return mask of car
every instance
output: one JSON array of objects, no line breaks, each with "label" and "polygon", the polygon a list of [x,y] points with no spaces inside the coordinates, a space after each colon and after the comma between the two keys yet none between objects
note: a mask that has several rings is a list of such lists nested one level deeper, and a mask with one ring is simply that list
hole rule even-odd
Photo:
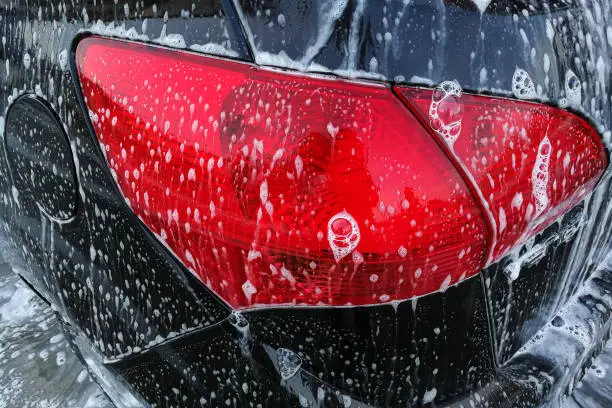
[{"label": "car", "polygon": [[2,256],[54,310],[71,345],[117,407],[526,407],[557,404],[567,397],[610,336],[612,320],[612,212],[609,165],[612,122],[612,3],[608,0],[587,2],[502,0],[444,1],[253,0],[66,2],[18,0],[1,4],[2,53],[1,80],[0,235],[8,248]]}]

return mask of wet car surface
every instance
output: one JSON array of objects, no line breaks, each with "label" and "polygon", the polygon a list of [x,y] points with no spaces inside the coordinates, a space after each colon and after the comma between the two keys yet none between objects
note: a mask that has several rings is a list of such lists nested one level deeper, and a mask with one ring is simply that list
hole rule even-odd
[{"label": "wet car surface", "polygon": [[[114,406],[96,383],[92,380],[84,366],[66,340],[57,320],[49,306],[40,300],[36,294],[18,278],[8,265],[0,260],[0,390],[0,408],[26,407],[57,408],[113,408]],[[603,346],[600,354],[596,355],[581,381],[576,386],[570,395],[558,408],[595,408],[612,406],[612,338]]]},{"label": "wet car surface", "polygon": [[8,265],[0,260],[0,407],[5,408],[19,407],[30,408],[58,408],[62,407],[79,408],[110,408],[114,407],[91,377],[66,340],[53,311],[29,287],[24,284]]},{"label": "wet car surface", "polygon": [[[7,243],[6,261],[53,306],[69,339],[112,400],[129,395],[157,407],[250,406],[277,407],[464,406],[529,407],[589,400],[606,375],[605,357],[596,357],[610,336],[612,309],[612,238],[611,107],[612,2],[494,0],[490,1],[203,0],[192,3],[137,1],[92,4],[18,1],[0,4],[4,67],[0,63],[0,136],[0,243]],[[7,286],[6,303],[11,310],[25,298],[24,313],[5,312],[9,335],[34,327],[15,325],[31,314],[34,324],[60,329],[56,324],[38,322],[44,315],[20,287]],[[61,336],[53,333],[40,354],[33,382],[66,369],[69,358]],[[71,369],[65,383],[88,384],[82,369]],[[7,343],[7,357],[23,362],[17,343]],[[16,374],[9,386],[18,386],[24,377]]]}]

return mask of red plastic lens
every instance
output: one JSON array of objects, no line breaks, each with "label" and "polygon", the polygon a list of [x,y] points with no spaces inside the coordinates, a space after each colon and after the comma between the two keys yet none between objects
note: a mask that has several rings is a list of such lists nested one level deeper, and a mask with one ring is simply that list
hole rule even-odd
[{"label": "red plastic lens", "polygon": [[304,76],[256,68],[251,65],[132,43],[89,37],[80,42],[76,51],[78,75],[94,129],[116,180],[131,208],[204,283],[235,308],[260,304],[355,305],[383,303],[441,290],[482,270],[488,249],[488,230],[479,205],[459,173],[432,137],[388,87]]},{"label": "red plastic lens", "polygon": [[564,110],[529,102],[463,94],[456,83],[446,82],[434,90],[396,87],[408,110],[388,87],[271,71],[236,62],[92,36],[81,41],[75,52],[79,77],[93,126],[119,187],[134,212],[204,283],[234,307],[242,308],[260,304],[359,305],[402,300],[440,290],[469,277],[545,227],[589,192],[603,172],[608,161],[598,136],[584,120]]},{"label": "red plastic lens", "polygon": [[466,94],[462,94],[453,82],[442,84],[437,90],[396,87],[397,91],[412,110],[421,116],[422,120],[431,127],[432,134],[446,144],[448,152],[457,160],[485,201],[495,233],[491,262],[499,259],[517,245],[543,229],[591,191],[607,166],[607,158],[598,135],[583,119],[565,110],[530,102]]}]

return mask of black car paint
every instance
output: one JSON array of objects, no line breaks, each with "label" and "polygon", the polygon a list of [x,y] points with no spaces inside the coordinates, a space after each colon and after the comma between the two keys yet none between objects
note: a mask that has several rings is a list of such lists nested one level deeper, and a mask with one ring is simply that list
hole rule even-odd
[{"label": "black car paint", "polygon": [[[452,289],[398,305],[334,309],[316,308],[264,309],[242,313],[249,323],[249,339],[230,322],[230,309],[196,279],[173,257],[131,212],[114,183],[88,119],[74,71],[57,61],[62,51],[73,50],[87,25],[85,17],[140,30],[146,16],[148,31],[181,33],[188,45],[210,40],[224,45],[244,61],[256,61],[257,51],[277,52],[282,48],[297,60],[311,39],[305,30],[318,28],[305,19],[320,1],[287,3],[244,1],[237,5],[225,0],[196,2],[190,18],[181,18],[182,7],[176,2],[159,3],[156,19],[151,2],[129,2],[127,16],[123,4],[40,3],[37,7],[21,1],[1,3],[0,31],[7,40],[1,51],[11,67],[1,79],[3,96],[0,105],[7,112],[3,148],[0,154],[0,180],[14,180],[0,185],[0,230],[12,246],[11,261],[41,294],[60,309],[68,324],[90,341],[107,360],[107,367],[125,380],[153,406],[244,406],[299,406],[305,402],[317,406],[403,406],[422,406],[424,395],[434,395],[436,404],[469,403],[514,406],[533,406],[548,398],[546,390],[523,378],[549,372],[561,377],[555,365],[538,355],[511,358],[556,313],[563,302],[554,302],[560,289],[557,276],[570,282],[565,299],[583,284],[610,248],[610,233],[580,226],[574,234],[547,247],[542,260],[526,268],[514,283],[506,278],[503,261]],[[331,69],[369,71],[372,56],[380,60],[376,74],[399,82],[456,79],[472,91],[511,94],[510,82],[516,63],[539,66],[518,42],[518,28],[506,29],[513,15],[497,1],[482,16],[474,7],[414,2],[412,12],[404,14],[417,28],[405,37],[419,35],[412,48],[391,56],[375,40],[385,10],[379,2],[368,2],[362,14],[359,57],[351,67],[346,52],[352,18],[360,2],[349,2],[326,44],[312,61]],[[578,58],[571,58],[568,45],[587,20],[577,17],[553,43],[535,42],[536,52],[555,55],[547,82],[542,68],[531,70],[535,82],[544,84],[542,98],[554,101],[563,96],[563,73],[569,68],[586,78],[593,69],[583,48],[571,48]],[[76,165],[75,206],[70,205],[60,184],[52,182],[53,169],[28,131],[42,127],[64,129]],[[597,82],[587,82],[583,92],[589,105],[584,114],[601,129],[610,129],[610,101],[597,90]],[[543,37],[549,13],[566,13],[575,8],[556,5],[519,22],[532,31],[530,38]],[[299,355],[302,364],[297,376],[284,380],[280,377],[276,349],[290,349]],[[426,26],[443,11],[448,32],[443,46],[428,43]],[[602,210],[602,200],[590,200],[572,211],[610,223],[611,212]],[[575,227],[574,216],[567,216],[536,239],[542,241],[555,234],[564,236]],[[38,206],[47,200],[52,210],[63,203],[69,207],[54,220],[44,216]],[[32,176],[15,181],[17,167],[27,166],[36,156],[41,159]],[[576,254],[584,258],[569,277],[561,277],[563,266]],[[598,333],[608,332],[610,311],[601,315]],[[273,24],[283,12],[292,27]],[[241,25],[236,7],[242,7],[249,27]],[[15,201],[12,183],[27,192]],[[484,84],[479,73],[484,66],[491,73]],[[609,193],[610,182],[607,176],[598,188]],[[31,57],[30,69],[22,69],[25,52]],[[247,38],[256,31],[254,49]],[[575,249],[590,244],[591,253]],[[502,55],[484,50],[502,48]],[[609,289],[605,273],[600,284]],[[35,42],[32,32],[42,33]],[[477,38],[490,27],[481,42]],[[517,11],[526,7],[514,2]]]},{"label": "black car paint", "polygon": [[[70,144],[61,124],[50,106],[43,100],[31,94],[26,94],[9,107],[6,116],[6,123],[10,126],[6,129],[5,146],[11,172],[11,181],[23,199],[37,203],[46,216],[61,221],[67,221],[75,216],[77,207],[77,186],[78,182]],[[32,186],[31,178],[37,178],[37,186]],[[56,172],[51,172],[46,170],[55,166]],[[13,158],[23,158],[24,160],[12,161]]]}]

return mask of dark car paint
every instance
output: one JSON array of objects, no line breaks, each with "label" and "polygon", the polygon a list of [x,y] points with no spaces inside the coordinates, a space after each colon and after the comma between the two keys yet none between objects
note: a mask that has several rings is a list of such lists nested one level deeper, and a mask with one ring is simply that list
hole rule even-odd
[{"label": "dark car paint", "polygon": [[[5,147],[12,177],[12,183],[23,199],[37,202],[46,216],[62,222],[67,221],[75,216],[77,207],[77,188],[78,182],[70,144],[64,131],[52,108],[43,100],[31,94],[25,94],[18,102],[11,105],[6,115],[6,122],[9,126],[5,131]],[[37,180],[37,187],[32,186],[33,177]],[[50,168],[57,170],[53,173],[46,170]],[[11,160],[23,157],[23,160]]]},{"label": "dark car paint", "polygon": [[[194,17],[181,18],[181,7],[171,2],[159,4],[156,18],[151,3],[129,3],[127,17],[123,4],[41,4],[39,9],[24,2],[2,3],[3,59],[9,60],[9,75],[1,75],[3,111],[8,109],[0,161],[0,180],[14,180],[0,185],[0,230],[12,246],[11,261],[31,284],[60,310],[70,326],[90,341],[107,360],[109,369],[121,376],[153,406],[201,406],[203,397],[210,406],[299,406],[304,403],[330,406],[421,406],[424,397],[434,395],[436,404],[466,403],[532,407],[550,396],[547,374],[561,378],[563,373],[541,353],[512,355],[542,328],[586,280],[610,249],[610,233],[597,225],[610,224],[610,211],[604,211],[610,188],[608,176],[599,185],[601,194],[581,205],[535,240],[545,240],[556,234],[561,237],[547,247],[541,260],[524,268],[516,281],[506,279],[504,260],[450,290],[393,306],[328,309],[306,308],[266,309],[242,313],[248,322],[249,336],[230,323],[230,309],[189,273],[138,220],[121,197],[92,130],[73,70],[71,54],[88,19],[100,19],[140,30],[144,17],[148,18],[148,32],[161,32],[168,11],[166,31],[182,34],[187,45],[212,41],[234,51],[239,59],[257,61],[257,51],[289,50],[297,60],[310,40],[307,29],[317,30],[305,11],[321,2],[241,2],[249,26],[243,28],[231,1],[195,2]],[[510,95],[512,73],[518,61],[533,67],[534,82],[544,84],[542,97],[554,101],[563,96],[563,74],[568,67],[587,78],[593,70],[588,54],[580,64],[567,53],[576,30],[589,30],[579,15],[554,43],[534,42],[537,53],[554,52],[548,82],[540,66],[517,44],[518,27],[507,31],[506,14],[498,12],[481,14],[473,8],[415,2],[415,12],[405,15],[420,24],[430,24],[444,10],[448,40],[459,42],[441,47],[423,42],[427,32],[422,26],[415,32],[423,34],[413,47],[380,59],[378,75],[399,81],[457,79],[468,89]],[[328,68],[368,71],[370,58],[386,55],[375,38],[383,7],[371,1],[363,12],[360,55],[354,66],[346,65],[346,42],[357,2],[350,2],[326,44],[313,61]],[[72,207],[62,183],[56,183],[43,146],[32,140],[29,129],[47,134],[53,128],[59,142],[62,128],[70,144],[55,156],[73,154],[77,172],[76,205]],[[610,129],[610,100],[597,89],[597,82],[586,82],[584,89],[585,115],[601,129]],[[278,347],[298,353],[302,365],[297,375],[284,381],[278,373]],[[537,14],[519,22],[533,31],[531,38],[542,36],[548,14]],[[594,335],[604,338],[610,324],[610,310],[601,313]],[[41,159],[31,178],[16,178],[17,168],[24,169],[36,156]],[[38,204],[47,202],[51,211],[66,205],[55,221],[42,215]],[[576,227],[576,219],[582,213],[599,221]],[[484,42],[466,40],[489,27]],[[254,12],[271,9],[269,20],[255,17]],[[492,73],[486,82],[479,81],[482,66]],[[291,25],[274,25],[282,11]],[[484,50],[503,48],[504,56],[490,56]],[[12,183],[27,192],[15,200]],[[248,40],[249,32],[258,32],[254,49]],[[31,57],[30,69],[23,69],[25,52]],[[58,60],[62,51],[67,52],[67,64]],[[609,290],[610,282],[600,279],[603,290]],[[431,71],[422,61],[435,60]],[[577,56],[589,52],[572,47]],[[568,8],[556,7],[558,13],[568,13]],[[526,381],[530,374],[539,380]]]},{"label": "dark car paint", "polygon": [[[45,294],[52,303],[63,306],[78,327],[85,332],[108,359],[132,352],[135,347],[145,348],[159,336],[165,337],[217,323],[228,315],[228,308],[209,294],[201,284],[193,284],[194,277],[173,272],[180,269],[173,257],[166,252],[158,241],[142,228],[121,197],[111,178],[97,144],[91,137],[77,137],[73,147],[80,163],[82,159],[87,163],[86,168],[79,166],[79,200],[74,218],[57,221],[44,215],[37,204],[40,200],[28,195],[21,195],[12,211],[19,214],[15,221],[12,239],[18,239],[21,244],[12,255],[22,259],[25,277],[32,281],[39,292]],[[7,124],[5,150],[21,163],[41,152],[30,151],[39,146],[28,142],[31,129],[34,136],[42,134],[36,126],[46,119],[48,126],[57,126],[55,118],[32,109],[32,96],[21,96],[12,104],[11,111],[18,110],[23,116]],[[45,168],[46,159],[33,176],[23,179],[32,183],[27,191],[33,192],[42,189],[51,197],[63,198],[62,184],[47,184],[44,175],[54,174],[51,167]],[[88,134],[89,129],[83,117],[75,115],[68,135]],[[14,169],[5,166],[3,176],[15,178]],[[16,126],[24,119],[30,126]],[[90,248],[104,249],[99,253],[91,252]],[[67,97],[66,104],[79,103]],[[23,141],[17,150],[17,140]]]}]

